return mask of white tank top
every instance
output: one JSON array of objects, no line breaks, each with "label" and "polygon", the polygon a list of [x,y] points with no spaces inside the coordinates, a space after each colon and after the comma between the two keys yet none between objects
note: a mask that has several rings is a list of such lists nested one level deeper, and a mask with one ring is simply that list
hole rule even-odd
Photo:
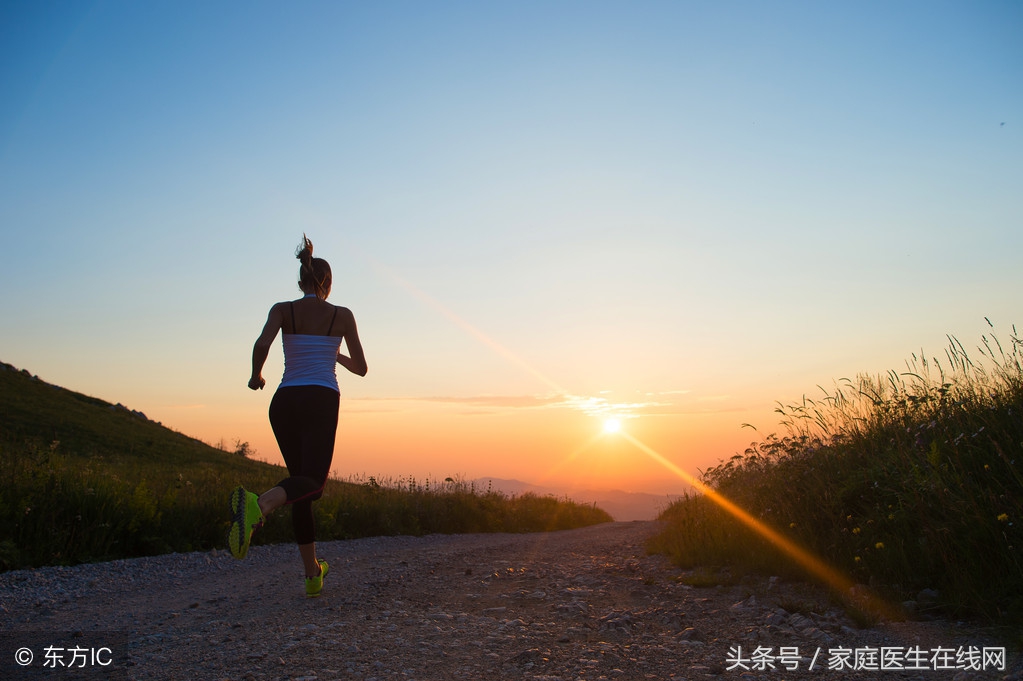
[{"label": "white tank top", "polygon": [[342,337],[293,334],[284,334],[282,338],[285,358],[284,373],[279,387],[307,385],[316,385],[331,388],[339,392],[339,388],[336,373],[336,360]]},{"label": "white tank top", "polygon": [[[342,338],[329,335],[292,334],[282,334],[285,363],[284,373],[279,387],[302,386],[313,385],[327,387],[340,393],[336,373],[336,360]],[[332,332],[337,313],[335,308],[328,333]],[[295,326],[293,303],[290,307],[292,330]]]}]

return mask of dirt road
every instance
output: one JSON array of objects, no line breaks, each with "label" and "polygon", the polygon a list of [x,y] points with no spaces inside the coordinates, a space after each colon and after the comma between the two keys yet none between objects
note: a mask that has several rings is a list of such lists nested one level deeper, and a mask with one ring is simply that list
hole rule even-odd
[{"label": "dirt road", "polygon": [[[320,553],[332,566],[321,598],[305,599],[298,553],[293,546],[254,547],[245,561],[235,561],[225,552],[182,554],[83,566],[12,572],[0,575],[0,674],[3,678],[222,679],[390,680],[473,679],[600,680],[669,679],[1021,679],[1018,654],[1007,648],[999,665],[998,651],[1006,643],[979,628],[942,622],[887,623],[859,630],[823,592],[804,584],[761,578],[728,587],[692,588],[677,581],[680,572],[660,556],[646,556],[645,543],[657,524],[638,522],[610,524],[550,534],[393,537],[320,544]],[[27,648],[34,661],[23,668],[13,661],[17,650]],[[889,670],[881,670],[882,647],[887,651]]]}]

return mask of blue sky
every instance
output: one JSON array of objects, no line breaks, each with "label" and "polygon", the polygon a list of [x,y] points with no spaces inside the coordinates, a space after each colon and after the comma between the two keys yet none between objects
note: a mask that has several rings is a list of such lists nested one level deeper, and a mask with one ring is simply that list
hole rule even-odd
[{"label": "blue sky", "polygon": [[[661,450],[693,465],[728,457],[750,437],[742,421],[771,431],[773,400],[790,400],[842,376],[897,368],[915,350],[939,355],[949,332],[970,344],[988,329],[985,315],[1006,335],[1019,316],[1023,157],[1023,8],[1015,3],[544,2],[540,3],[13,3],[0,10],[0,359],[67,387],[124,403],[204,440],[242,438],[273,459],[263,396],[244,391],[249,352],[271,302],[296,296],[294,248],[305,231],[336,270],[333,301],[354,309],[372,368],[366,380],[343,382],[350,465],[367,472],[501,475],[530,479],[529,465],[481,463],[469,453],[499,442],[557,457],[552,414],[506,405],[550,398],[551,392],[657,408],[632,410]],[[423,437],[398,441],[388,433],[421,429]],[[280,363],[273,355],[266,373],[271,387]],[[440,466],[438,449],[462,453]]]}]

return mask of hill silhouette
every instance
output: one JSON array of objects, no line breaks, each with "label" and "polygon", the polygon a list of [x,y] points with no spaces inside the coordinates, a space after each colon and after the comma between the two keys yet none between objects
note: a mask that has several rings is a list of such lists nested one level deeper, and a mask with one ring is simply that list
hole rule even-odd
[{"label": "hill silhouette", "polygon": [[0,362],[0,446],[51,450],[85,459],[101,457],[115,463],[135,459],[157,469],[177,472],[181,467],[199,465],[243,475],[281,468],[253,460],[211,446],[198,439],[177,432],[147,418],[144,413],[118,403],[114,404],[49,383],[28,372]]}]

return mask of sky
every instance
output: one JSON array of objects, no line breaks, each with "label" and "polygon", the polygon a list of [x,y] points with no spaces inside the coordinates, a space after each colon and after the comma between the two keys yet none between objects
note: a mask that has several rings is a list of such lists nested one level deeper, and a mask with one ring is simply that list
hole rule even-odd
[{"label": "sky", "polygon": [[296,248],[305,232],[334,270],[332,301],[354,312],[369,365],[366,378],[340,373],[342,405],[333,472],[382,479],[513,478],[537,484],[678,494],[687,484],[621,436],[601,431],[607,418],[679,467],[697,474],[780,428],[775,407],[830,388],[840,378],[902,369],[912,353],[941,356],[950,333],[970,347],[991,329],[1006,338],[1023,312],[1023,5],[1011,2],[340,2],[82,2],[0,3],[0,359],[64,387],[137,409],[168,427],[214,444],[248,442],[261,460],[281,462],[265,412],[284,365],[279,340],[265,367],[266,391],[248,391],[251,349],[273,303],[298,297]]}]

